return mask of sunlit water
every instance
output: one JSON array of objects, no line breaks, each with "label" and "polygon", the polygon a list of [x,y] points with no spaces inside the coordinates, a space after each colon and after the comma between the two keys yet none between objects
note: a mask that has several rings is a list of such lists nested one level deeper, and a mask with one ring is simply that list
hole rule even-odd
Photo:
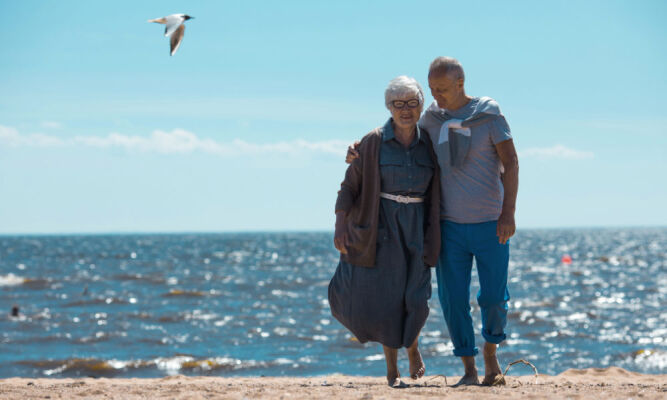
[{"label": "sunlit water", "polygon": [[[331,233],[257,233],[247,234],[62,236],[0,236],[0,351],[0,376],[95,376],[154,377],[172,374],[199,375],[316,375],[335,373],[363,375],[385,375],[380,344],[360,344],[330,315],[327,299],[327,286],[338,260]],[[633,229],[520,231],[512,241],[510,272],[511,301],[508,322],[508,340],[499,350],[501,365],[522,357],[534,363],[540,372],[554,374],[572,368],[616,366],[645,373],[667,373],[667,228]],[[430,317],[420,339],[428,374],[461,374],[460,361],[451,354],[452,349],[437,298],[435,279]],[[479,332],[479,309],[473,300],[477,287],[475,274],[472,301],[474,321]],[[19,318],[9,316],[13,304],[20,308]],[[528,367],[517,366],[513,373],[530,374]],[[407,360],[401,351],[400,366],[407,374]],[[560,261],[566,253],[573,259],[569,265]]]}]

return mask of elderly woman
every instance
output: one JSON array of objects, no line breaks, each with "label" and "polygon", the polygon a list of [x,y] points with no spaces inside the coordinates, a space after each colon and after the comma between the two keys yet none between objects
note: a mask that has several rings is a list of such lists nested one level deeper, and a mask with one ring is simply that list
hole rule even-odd
[{"label": "elderly woman", "polygon": [[424,375],[425,369],[418,347],[418,337],[429,313],[428,303],[431,293],[431,268],[437,262],[440,244],[439,215],[439,174],[435,156],[428,135],[417,127],[424,101],[423,91],[415,79],[400,75],[390,82],[385,92],[385,103],[392,116],[383,126],[372,131],[361,140],[358,149],[360,156],[353,161],[347,170],[336,203],[336,221],[334,243],[341,254],[338,266],[329,286],[329,301],[333,316],[354,334],[360,342],[374,341],[382,344],[387,366],[387,379],[390,386],[403,386],[397,364],[398,348],[406,347],[410,365],[410,375],[414,380]]}]

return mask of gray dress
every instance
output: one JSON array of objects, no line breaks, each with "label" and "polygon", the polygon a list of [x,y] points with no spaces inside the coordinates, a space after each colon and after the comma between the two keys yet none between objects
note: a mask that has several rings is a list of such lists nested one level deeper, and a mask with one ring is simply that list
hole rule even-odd
[{"label": "gray dress", "polygon": [[[375,268],[356,266],[341,260],[329,285],[329,301],[333,316],[354,334],[360,342],[375,341],[392,348],[409,347],[417,337],[425,322],[429,312],[428,301],[431,295],[431,269],[423,262],[425,203],[403,204],[380,198],[378,238]],[[395,139],[393,130],[385,128],[380,149],[380,164],[381,190],[386,193],[423,197],[429,186],[435,167],[434,160],[431,159],[427,143],[418,135],[407,149]]]}]

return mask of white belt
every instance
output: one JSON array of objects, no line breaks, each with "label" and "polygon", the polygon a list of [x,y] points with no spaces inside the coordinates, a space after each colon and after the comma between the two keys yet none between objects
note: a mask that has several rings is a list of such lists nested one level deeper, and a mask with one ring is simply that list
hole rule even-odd
[{"label": "white belt", "polygon": [[395,201],[396,202],[405,204],[412,203],[420,203],[424,202],[424,198],[422,197],[412,197],[400,195],[394,195],[382,192],[381,192],[379,197]]}]

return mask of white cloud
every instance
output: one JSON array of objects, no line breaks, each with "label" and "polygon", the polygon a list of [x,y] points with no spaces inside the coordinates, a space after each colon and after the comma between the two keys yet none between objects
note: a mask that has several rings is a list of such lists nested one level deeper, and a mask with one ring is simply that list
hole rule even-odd
[{"label": "white cloud", "polygon": [[583,151],[569,148],[559,144],[550,147],[536,148],[529,148],[519,151],[519,156],[522,157],[532,158],[569,159],[587,159],[594,158],[594,153],[587,151]]},{"label": "white cloud", "polygon": [[63,127],[61,123],[53,121],[43,121],[41,125],[42,127],[50,129],[60,129]]},{"label": "white cloud", "polygon": [[42,147],[51,147],[64,145],[65,143],[62,139],[52,136],[41,134],[35,134],[23,135],[13,128],[0,125],[0,144],[4,144],[15,147],[21,146]]},{"label": "white cloud", "polygon": [[[148,136],[126,135],[118,133],[112,133],[106,136],[77,136],[72,138],[64,139],[52,135],[38,134],[21,134],[14,128],[0,125],[0,145],[16,147],[47,147],[80,146],[92,148],[120,148],[128,151],[151,152],[163,154],[186,154],[196,152],[200,152],[222,156],[247,155],[282,154],[296,155],[307,153],[320,153],[344,156],[349,142],[340,140],[309,141],[302,139],[287,142],[265,143],[252,143],[239,139],[235,139],[229,142],[222,142],[200,137],[193,133],[182,129],[175,129],[169,132],[158,130],[153,132]],[[536,148],[529,148],[519,151],[520,157],[525,158],[560,159],[589,159],[595,157],[592,152],[573,149],[559,144],[550,147]]]},{"label": "white cloud", "polygon": [[79,146],[94,148],[119,148],[129,151],[152,152],[164,154],[186,154],[196,152],[202,152],[221,156],[242,155],[285,154],[323,153],[339,156],[345,156],[348,142],[340,140],[316,141],[309,141],[301,139],[288,142],[267,143],[261,144],[247,142],[240,139],[236,139],[229,142],[221,142],[210,139],[200,138],[192,132],[180,129],[175,129],[170,132],[156,130],[149,136],[136,136],[112,133],[104,137],[96,136],[77,136],[73,138],[63,139],[53,136],[38,134],[22,135],[15,128],[0,126],[0,145],[34,147]]},{"label": "white cloud", "polygon": [[18,140],[20,136],[17,130],[13,128],[9,127],[1,126],[0,124],[0,141],[7,144],[12,144]]}]

